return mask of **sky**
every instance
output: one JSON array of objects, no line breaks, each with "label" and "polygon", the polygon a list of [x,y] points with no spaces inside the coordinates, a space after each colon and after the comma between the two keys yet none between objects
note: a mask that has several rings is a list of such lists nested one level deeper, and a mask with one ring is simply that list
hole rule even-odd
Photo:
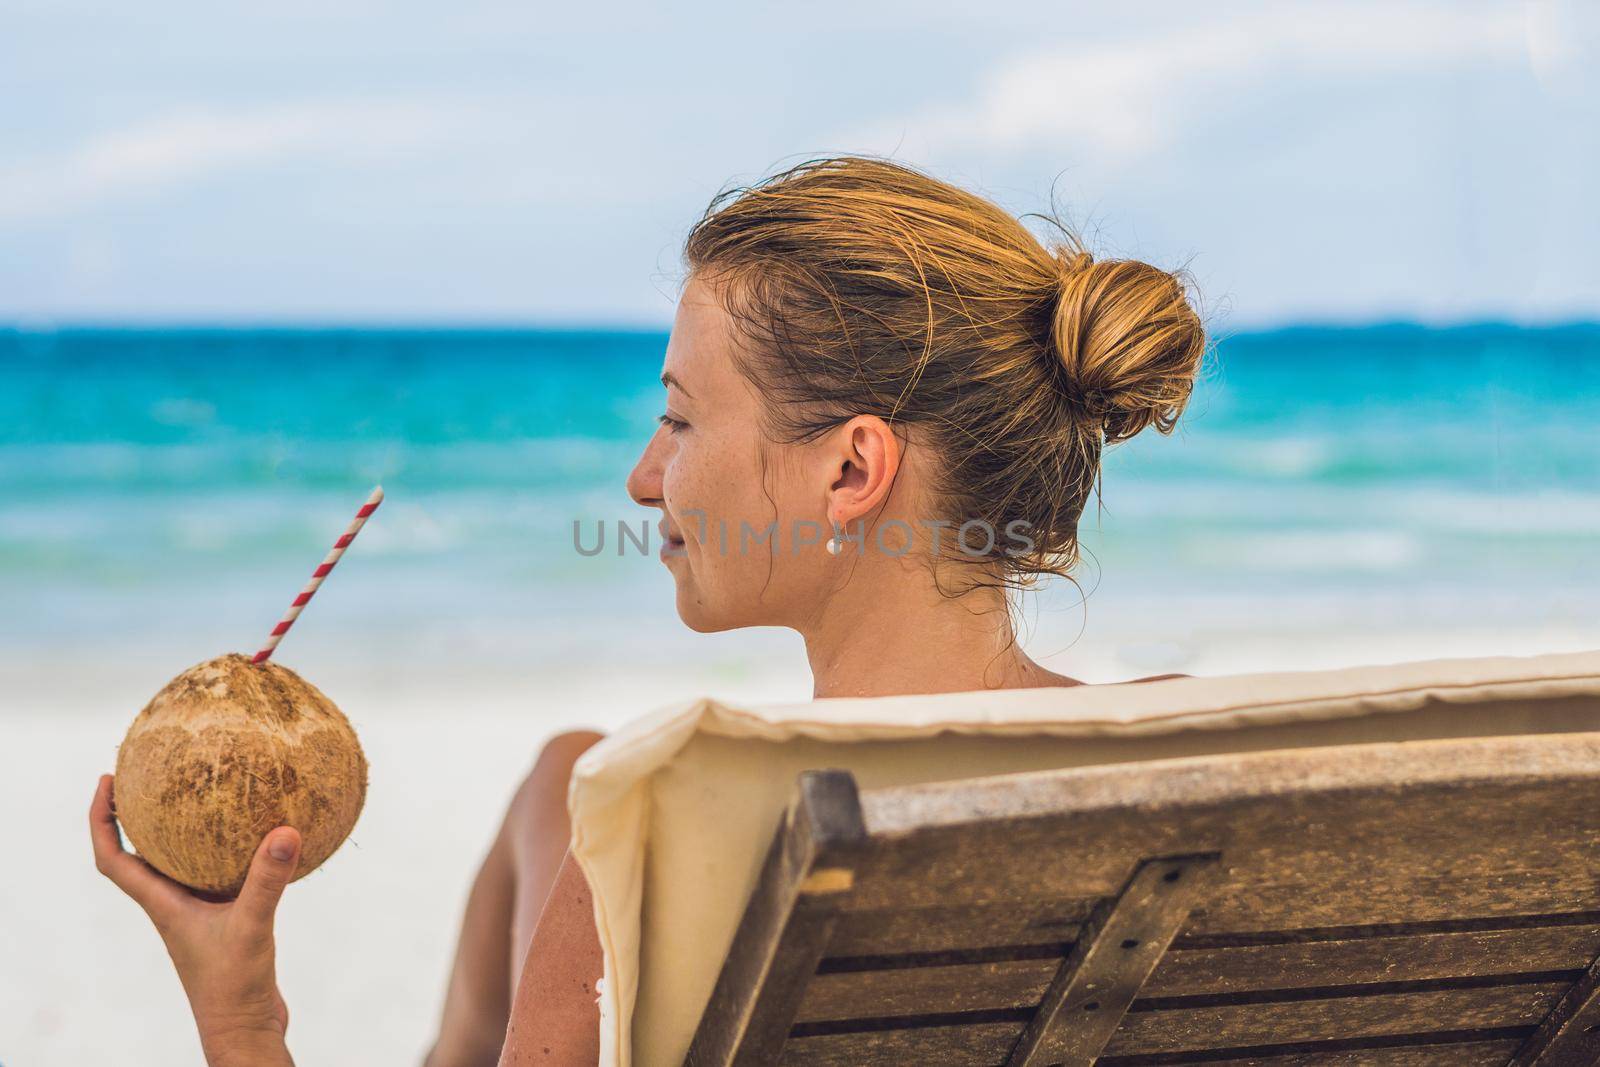
[{"label": "sky", "polygon": [[816,2],[658,5],[286,0],[269,5],[0,0],[0,321],[36,327],[75,322],[665,325],[670,319],[683,237],[715,192],[807,158],[849,151],[889,155],[991,195],[1017,213],[1054,208],[1101,252],[1190,269],[1208,317],[1240,328],[1300,321],[1565,321],[1600,317],[1600,6],[1586,0],[1138,3]]}]

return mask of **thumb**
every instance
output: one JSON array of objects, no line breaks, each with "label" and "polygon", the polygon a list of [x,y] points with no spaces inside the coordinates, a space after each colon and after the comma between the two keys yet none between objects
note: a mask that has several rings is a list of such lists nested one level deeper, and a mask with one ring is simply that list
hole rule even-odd
[{"label": "thumb", "polygon": [[252,922],[260,924],[270,931],[276,907],[286,886],[292,880],[297,869],[301,846],[300,833],[292,827],[284,826],[271,831],[263,840],[254,856],[235,906]]}]

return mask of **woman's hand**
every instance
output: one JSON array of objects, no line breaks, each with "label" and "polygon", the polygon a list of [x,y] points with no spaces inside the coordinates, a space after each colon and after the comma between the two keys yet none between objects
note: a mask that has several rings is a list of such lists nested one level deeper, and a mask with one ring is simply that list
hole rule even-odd
[{"label": "woman's hand", "polygon": [[293,1067],[284,1040],[289,1015],[275,978],[274,913],[282,892],[294,874],[301,845],[300,834],[291,827],[280,827],[268,833],[255,853],[242,890],[235,900],[222,903],[208,902],[124,850],[113,811],[113,776],[101,775],[90,811],[90,826],[97,869],[144,909],[165,943],[190,1002],[208,1065],[217,1067]]}]

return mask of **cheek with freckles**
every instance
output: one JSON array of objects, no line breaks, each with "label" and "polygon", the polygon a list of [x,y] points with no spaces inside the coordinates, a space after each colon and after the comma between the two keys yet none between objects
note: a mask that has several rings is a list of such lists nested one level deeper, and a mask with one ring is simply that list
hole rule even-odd
[{"label": "cheek with freckles", "polygon": [[[686,543],[683,557],[671,564],[677,581],[680,613],[693,628],[705,630],[782,623],[789,575],[795,561],[790,545],[792,514],[782,505],[786,496],[781,487],[765,486],[760,459],[748,444],[737,453],[741,462],[700,463],[693,451],[683,449],[666,472],[663,485],[668,510]],[[777,533],[768,532],[776,522]]]}]

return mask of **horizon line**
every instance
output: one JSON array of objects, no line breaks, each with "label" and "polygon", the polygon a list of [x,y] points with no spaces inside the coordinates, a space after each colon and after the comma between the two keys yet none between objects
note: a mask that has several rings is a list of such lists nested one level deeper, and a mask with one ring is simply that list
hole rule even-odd
[{"label": "horizon line", "polygon": [[[671,321],[459,318],[424,319],[304,318],[140,318],[90,317],[53,319],[32,316],[0,320],[0,333],[28,335],[76,332],[138,332],[429,333],[627,334],[662,335],[670,333]],[[1302,330],[1324,331],[1394,329],[1450,330],[1465,329],[1524,329],[1555,330],[1600,327],[1600,317],[1468,317],[1456,318],[1387,316],[1362,318],[1310,317],[1300,318],[1277,318],[1217,325],[1208,329],[1214,338]]]}]

